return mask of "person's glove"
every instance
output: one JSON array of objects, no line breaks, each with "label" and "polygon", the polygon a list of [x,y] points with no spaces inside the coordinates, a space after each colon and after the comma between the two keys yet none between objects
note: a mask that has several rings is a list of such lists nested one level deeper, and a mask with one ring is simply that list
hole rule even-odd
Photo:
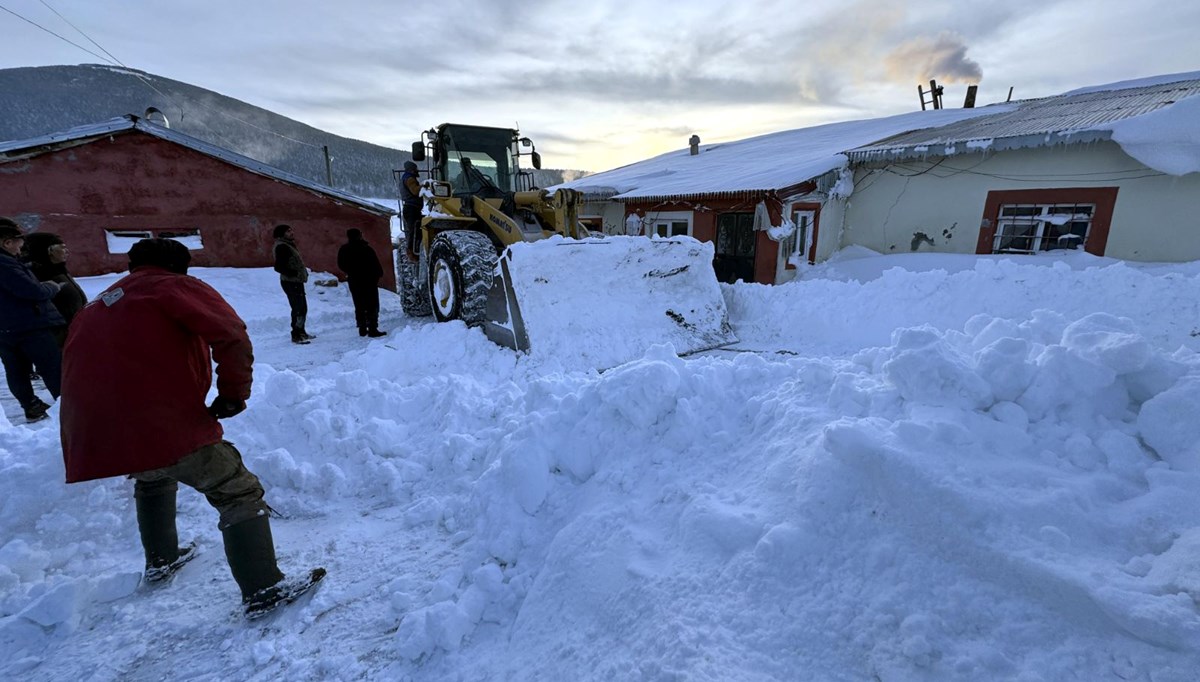
[{"label": "person's glove", "polygon": [[229,399],[218,395],[207,409],[210,415],[219,420],[232,417],[240,413],[246,409],[246,403],[242,400]]}]

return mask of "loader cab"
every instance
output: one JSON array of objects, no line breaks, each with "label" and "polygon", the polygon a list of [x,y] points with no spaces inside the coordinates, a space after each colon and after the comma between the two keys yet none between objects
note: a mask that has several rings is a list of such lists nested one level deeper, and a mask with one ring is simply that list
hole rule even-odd
[{"label": "loader cab", "polygon": [[517,130],[446,123],[425,133],[423,142],[414,144],[414,159],[419,146],[424,158],[424,148],[429,148],[432,158],[431,179],[450,183],[454,195],[480,195],[486,198],[501,198],[505,195],[533,188],[532,174],[520,168],[520,157],[529,156],[534,168],[540,167],[540,158],[536,151],[523,151],[522,147],[533,147],[528,138],[520,138]]}]

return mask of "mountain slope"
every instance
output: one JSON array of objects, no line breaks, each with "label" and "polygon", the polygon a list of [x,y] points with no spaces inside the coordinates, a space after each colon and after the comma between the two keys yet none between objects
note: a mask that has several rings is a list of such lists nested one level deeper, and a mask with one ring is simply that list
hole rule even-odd
[{"label": "mountain slope", "polygon": [[[412,156],[407,152],[335,135],[239,100],[200,87],[137,70],[99,65],[0,68],[0,140],[16,140],[35,137],[128,114],[142,115],[151,106],[165,113],[172,129],[323,184],[327,179],[323,146],[327,145],[333,158],[332,185],[344,191],[365,197],[390,198],[396,194],[392,172]],[[538,173],[538,185],[547,187],[563,180],[561,171],[545,170]]]}]

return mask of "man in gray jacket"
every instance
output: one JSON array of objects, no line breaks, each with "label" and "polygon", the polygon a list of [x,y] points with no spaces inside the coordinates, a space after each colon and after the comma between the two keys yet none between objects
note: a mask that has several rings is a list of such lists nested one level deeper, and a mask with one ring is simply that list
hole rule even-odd
[{"label": "man in gray jacket", "polygon": [[280,274],[281,286],[287,298],[291,311],[291,341],[297,344],[306,344],[316,337],[307,333],[305,329],[307,310],[305,283],[308,278],[308,273],[297,247],[293,231],[290,225],[280,224],[274,228],[274,270]]}]

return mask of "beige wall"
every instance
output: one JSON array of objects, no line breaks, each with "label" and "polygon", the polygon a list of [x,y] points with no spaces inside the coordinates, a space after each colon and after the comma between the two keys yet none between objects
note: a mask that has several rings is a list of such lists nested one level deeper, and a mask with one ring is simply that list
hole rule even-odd
[{"label": "beige wall", "polygon": [[[963,155],[923,162],[904,162],[903,167],[870,163],[855,169],[855,189],[847,204],[838,247],[861,245],[883,253],[900,253],[914,250],[962,253],[975,253],[987,193],[994,190],[1020,190],[1083,187],[1119,187],[1105,253],[1109,257],[1140,261],[1187,261],[1200,259],[1200,172],[1178,177],[1153,172],[1124,153],[1114,142],[1100,142],[1092,144],[1003,151],[987,156],[980,154]],[[822,213],[822,232],[837,233],[832,207],[831,201]]]},{"label": "beige wall", "polygon": [[625,204],[615,201],[591,201],[585,203],[579,213],[581,218],[601,218],[603,226],[603,232],[608,235],[625,234]]}]

